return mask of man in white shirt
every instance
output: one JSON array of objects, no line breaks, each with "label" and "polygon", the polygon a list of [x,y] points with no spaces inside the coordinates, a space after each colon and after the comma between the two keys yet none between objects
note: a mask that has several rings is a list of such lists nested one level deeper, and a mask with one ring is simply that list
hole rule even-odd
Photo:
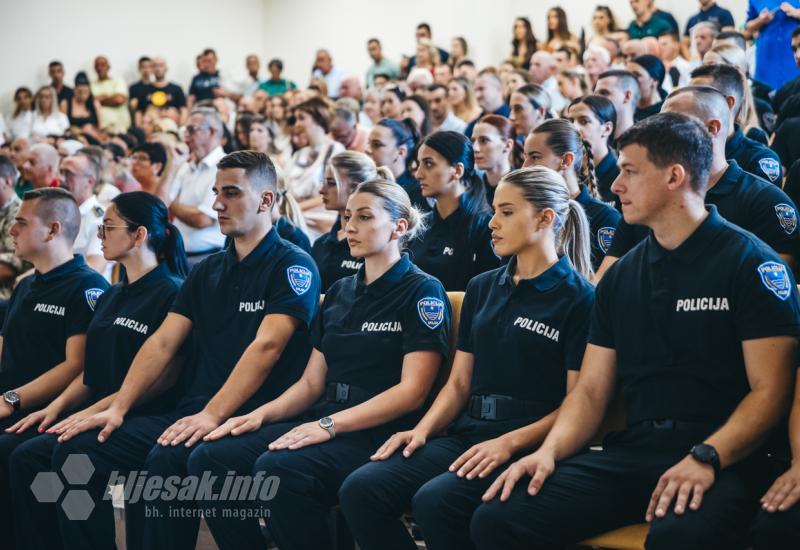
[{"label": "man in white shirt", "polygon": [[225,154],[221,146],[222,122],[217,111],[211,108],[203,107],[194,110],[189,116],[185,130],[185,140],[189,147],[193,159],[179,169],[172,186],[170,212],[175,218],[174,223],[182,235],[190,265],[197,263],[208,255],[221,249],[224,245],[225,237],[220,231],[216,213],[213,209],[214,198],[213,189],[217,170],[216,165]]},{"label": "man in white shirt", "polygon": [[667,72],[663,87],[668,92],[675,88],[685,86],[689,84],[690,74],[693,68],[693,64],[681,55],[681,49],[680,38],[677,32],[669,32],[661,33],[658,38],[658,43],[660,47],[660,58]]},{"label": "man in white shirt", "polygon": [[98,235],[98,228],[103,222],[104,211],[93,191],[100,177],[101,168],[94,156],[79,152],[73,156],[65,158],[61,163],[60,170],[63,184],[73,195],[78,203],[81,216],[81,221],[78,235],[75,240],[73,249],[75,253],[83,256],[89,266],[100,273],[104,273],[107,263],[103,255],[101,247],[101,241]]},{"label": "man in white shirt", "polygon": [[327,85],[329,98],[337,98],[339,95],[340,87],[345,76],[343,71],[333,65],[330,53],[324,49],[317,50],[314,67],[312,73],[312,77],[321,78],[325,80]]},{"label": "man in white shirt", "polygon": [[555,60],[550,53],[543,51],[538,51],[531,56],[529,72],[531,77],[531,83],[539,84],[550,94],[552,110],[559,113],[567,104],[567,100],[559,93],[557,81],[555,77],[556,65]]}]

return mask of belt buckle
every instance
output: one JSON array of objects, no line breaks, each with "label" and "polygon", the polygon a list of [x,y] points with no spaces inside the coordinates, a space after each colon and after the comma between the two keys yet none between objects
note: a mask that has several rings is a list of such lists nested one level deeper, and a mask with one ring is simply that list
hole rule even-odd
[{"label": "belt buckle", "polygon": [[497,401],[495,397],[487,396],[481,396],[481,411],[480,418],[483,420],[495,420],[497,416]]},{"label": "belt buckle", "polygon": [[336,403],[346,403],[349,399],[349,390],[350,388],[348,384],[336,383]]}]

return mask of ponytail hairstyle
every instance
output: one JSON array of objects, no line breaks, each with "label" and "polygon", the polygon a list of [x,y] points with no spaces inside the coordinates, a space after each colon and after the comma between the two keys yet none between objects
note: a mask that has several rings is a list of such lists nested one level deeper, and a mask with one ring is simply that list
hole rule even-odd
[{"label": "ponytail hairstyle", "polygon": [[484,185],[482,179],[475,169],[474,153],[471,142],[463,133],[451,131],[439,131],[428,136],[419,146],[425,145],[431,148],[441,155],[451,166],[461,163],[464,169],[464,174],[461,181],[466,188],[465,212],[470,215],[490,212]]},{"label": "ponytail hairstyle", "polygon": [[581,138],[580,134],[567,119],[551,119],[543,123],[533,130],[533,134],[546,134],[546,145],[557,155],[561,156],[569,152],[574,156],[572,167],[576,174],[579,182],[587,186],[590,194],[594,197],[598,196],[593,157],[590,144]]},{"label": "ponytail hairstyle", "polygon": [[550,95],[541,85],[535,84],[528,84],[516,90],[516,93],[520,93],[527,98],[531,105],[535,110],[544,109],[546,119],[551,118],[551,111],[552,105]]},{"label": "ponytail hairstyle", "polygon": [[116,206],[117,213],[129,226],[129,231],[134,231],[140,227],[145,227],[148,233],[147,246],[154,252],[159,263],[165,262],[173,274],[182,278],[186,277],[189,271],[182,237],[179,231],[170,221],[167,207],[159,198],[146,192],[140,191],[119,194],[110,201]]},{"label": "ponytail hairstyle", "polygon": [[282,170],[278,165],[274,165],[276,173],[276,202],[279,214],[285,219],[304,233],[308,233],[308,229],[303,212],[299,204],[292,194],[288,192],[285,177]]},{"label": "ponytail hairstyle", "polygon": [[353,194],[360,193],[368,193],[378,197],[381,201],[383,209],[390,215],[391,220],[395,222],[400,219],[406,219],[408,223],[408,231],[399,239],[399,246],[401,250],[413,239],[425,231],[426,227],[423,215],[411,203],[408,195],[404,189],[393,181],[388,179],[371,179],[358,185]]},{"label": "ponytail hairstyle", "polygon": [[611,123],[612,129],[607,139],[608,148],[612,148],[614,136],[616,129],[617,112],[612,102],[604,96],[593,94],[591,95],[585,95],[574,100],[568,105],[567,112],[573,105],[584,104],[589,108],[601,124]]},{"label": "ponytail hairstyle", "polygon": [[521,192],[525,200],[537,210],[552,209],[555,215],[552,227],[558,256],[566,255],[578,272],[588,280],[594,276],[591,261],[590,226],[583,208],[574,200],[570,199],[566,184],[562,176],[551,169],[541,166],[536,166],[516,170],[502,177],[501,182],[516,186]]},{"label": "ponytail hairstyle", "polygon": [[394,181],[394,178],[390,170],[386,166],[377,167],[372,159],[364,153],[353,151],[345,151],[332,156],[330,160],[330,165],[338,188],[346,184],[348,185],[347,194],[349,196],[353,193],[358,185],[366,181],[380,179]]},{"label": "ponytail hairstyle", "polygon": [[523,145],[516,137],[513,125],[508,118],[498,115],[484,115],[478,122],[478,124],[483,123],[490,125],[496,129],[503,140],[510,140],[514,143],[509,154],[509,159],[512,170],[522,166],[524,162],[524,149]]},{"label": "ponytail hairstyle", "polygon": [[390,130],[395,141],[397,147],[405,146],[407,150],[407,154],[404,162],[407,171],[412,172],[416,161],[416,152],[420,139],[420,135],[419,130],[413,120],[406,118],[400,121],[385,118],[380,120],[377,124]]}]

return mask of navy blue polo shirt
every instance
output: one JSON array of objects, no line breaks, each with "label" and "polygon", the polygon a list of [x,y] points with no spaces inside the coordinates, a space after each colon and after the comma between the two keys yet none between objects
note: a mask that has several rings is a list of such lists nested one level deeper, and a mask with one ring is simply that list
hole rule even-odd
[{"label": "navy blue polo shirt", "polygon": [[221,83],[219,73],[218,71],[212,74],[204,72],[200,72],[193,77],[189,89],[189,94],[195,96],[195,101],[199,101],[214,98],[212,89],[220,87]]},{"label": "navy blue polo shirt", "polygon": [[12,294],[9,302],[3,327],[3,343],[0,379],[0,391],[6,391],[28,383],[64,361],[66,357],[66,342],[70,337],[86,333],[98,299],[109,286],[103,276],[87,266],[82,256],[76,255],[72,259],[43,274],[38,271],[22,280]]},{"label": "navy blue polo shirt", "polygon": [[741,129],[737,124],[734,134],[726,141],[725,155],[727,160],[735,160],[743,170],[760,177],[779,186],[782,182],[782,171],[779,156],[767,146],[745,136]]},{"label": "navy blue polo shirt", "polygon": [[[728,168],[716,185],[707,191],[705,199],[706,204],[715,205],[720,215],[728,221],[752,233],[780,254],[797,255],[800,241],[800,231],[797,227],[797,209],[795,204],[784,191],[772,184],[743,170],[735,161],[730,161]],[[644,226],[631,226],[622,220],[609,254],[615,257],[621,257],[649,234],[649,229]]]},{"label": "navy blue polo shirt", "polygon": [[487,204],[491,207],[493,206],[493,201],[497,187],[492,185],[491,185],[485,172],[481,176],[486,195]]},{"label": "navy blue polo shirt", "polygon": [[346,238],[339,240],[337,234],[341,227],[341,221],[338,217],[330,232],[322,235],[315,241],[312,251],[312,255],[317,265],[321,278],[321,287],[324,294],[338,280],[355,274],[363,264],[363,260],[352,257],[350,253],[350,249]]},{"label": "navy blue polo shirt", "polygon": [[299,378],[306,365],[310,352],[309,327],[318,305],[320,290],[319,274],[311,257],[297,247],[280,238],[273,228],[245,258],[238,262],[234,245],[210,256],[194,268],[176,297],[172,311],[193,321],[191,365],[194,370],[187,391],[189,397],[212,396],[222,387],[244,351],[253,341],[265,315],[283,314],[295,317],[301,322],[266,380],[250,399],[252,404],[262,404],[278,396]]},{"label": "navy blue polo shirt", "polygon": [[[85,385],[90,386],[94,392],[93,399],[100,399],[118,391],[135,356],[147,338],[157,330],[168,313],[183,282],[181,278],[171,272],[166,263],[162,263],[133,283],[121,282],[110,287],[97,303],[96,310],[86,332],[86,350],[83,380]],[[162,402],[163,396],[154,401]]]},{"label": "navy blue polo shirt", "polygon": [[699,22],[710,22],[718,26],[718,28],[735,26],[734,20],[732,14],[729,10],[723,8],[714,3],[708,10],[701,10],[696,14],[690,17],[685,28],[685,36],[689,36],[692,28]]},{"label": "navy blue polo shirt", "polygon": [[800,331],[800,308],[794,277],[775,252],[751,234],[723,219],[714,206],[708,206],[709,214],[697,229],[675,250],[664,250],[652,234],[611,267],[598,285],[589,334],[589,343],[616,350],[617,380],[622,390],[628,425],[645,420],[671,419],[723,424],[749,391],[741,343],[747,340],[778,336],[797,336]]},{"label": "navy blue polo shirt", "polygon": [[663,104],[663,100],[648,107],[642,108],[637,107],[634,113],[634,121],[637,122],[654,115],[659,114],[662,108]]},{"label": "navy blue polo shirt", "polygon": [[397,177],[395,181],[405,190],[409,197],[413,206],[417,208],[420,212],[425,213],[430,212],[432,207],[428,200],[423,196],[419,182],[419,181],[414,178],[409,171],[405,171],[401,175]]},{"label": "navy blue polo shirt", "polygon": [[591,259],[593,267],[596,270],[610,249],[615,237],[616,230],[622,215],[612,207],[590,195],[586,186],[581,185],[581,191],[575,200],[583,207],[589,221],[591,241]]},{"label": "navy blue polo shirt", "polygon": [[541,417],[556,409],[566,394],[567,370],[579,370],[585,349],[591,309],[594,298],[594,287],[575,270],[568,258],[564,256],[536,278],[520,280],[516,285],[512,280],[516,269],[516,257],[512,257],[508,265],[477,276],[470,282],[463,300],[457,348],[474,356],[471,390],[473,395],[497,394],[541,403]]},{"label": "navy blue polo shirt", "polygon": [[500,266],[500,261],[493,251],[491,240],[491,232],[488,226],[491,214],[487,212],[468,214],[465,209],[466,193],[460,197],[460,207],[446,218],[442,218],[435,207],[428,219],[430,226],[424,233],[409,243],[409,249],[412,259],[420,269],[440,280],[447,291],[463,291],[472,277]]},{"label": "navy blue polo shirt", "polygon": [[609,149],[608,153],[599,163],[595,165],[595,173],[598,184],[598,191],[601,199],[606,202],[611,203],[618,203],[618,198],[611,190],[611,186],[620,173],[617,163],[618,157],[613,151]]},{"label": "navy blue polo shirt", "polygon": [[340,382],[360,388],[377,395],[400,382],[404,356],[414,351],[436,351],[446,358],[449,352],[449,336],[451,317],[450,303],[441,283],[412,264],[408,256],[404,256],[380,277],[369,284],[364,283],[364,267],[354,275],[338,280],[328,291],[314,323],[313,346],[324,354],[327,365],[326,383]]},{"label": "navy blue polo shirt", "polygon": [[307,235],[300,229],[290,221],[284,217],[280,217],[275,224],[275,227],[280,237],[285,240],[297,246],[307,253],[311,255],[311,244]]}]

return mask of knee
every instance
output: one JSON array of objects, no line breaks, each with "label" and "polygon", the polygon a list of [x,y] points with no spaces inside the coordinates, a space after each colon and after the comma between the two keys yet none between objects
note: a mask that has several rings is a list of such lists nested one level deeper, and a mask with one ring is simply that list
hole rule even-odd
[{"label": "knee", "polygon": [[88,454],[94,446],[99,444],[97,441],[97,432],[84,432],[62,443],[56,444],[53,450],[51,458],[51,467],[58,470],[65,462],[70,455],[79,454]]},{"label": "knee", "polygon": [[446,512],[449,502],[449,496],[451,496],[446,478],[448,474],[444,474],[433,479],[424,484],[416,493],[412,499],[412,513],[415,519],[421,524],[427,523],[427,519],[439,516]]},{"label": "knee", "polygon": [[205,471],[214,471],[217,463],[214,458],[214,452],[213,445],[203,443],[194,449],[189,455],[186,461],[186,467],[189,474],[200,477]]},{"label": "knee", "polygon": [[152,475],[171,475],[175,474],[180,475],[185,472],[187,459],[189,452],[185,447],[181,446],[163,446],[157,443],[149,452],[145,461],[145,469]]},{"label": "knee", "polygon": [[492,548],[496,546],[498,538],[497,534],[508,528],[506,519],[503,513],[503,507],[499,505],[495,500],[491,502],[482,504],[474,511],[470,523],[470,535],[477,548]]},{"label": "knee", "polygon": [[338,495],[340,505],[345,514],[357,511],[372,509],[377,504],[376,500],[377,494],[375,490],[379,484],[373,464],[368,464],[356,470],[347,477],[339,488]]},{"label": "knee", "polygon": [[800,505],[796,504],[794,507],[784,512],[778,512],[768,513],[763,511],[759,513],[754,525],[752,533],[754,550],[779,550],[785,548],[796,548],[800,546]]}]

